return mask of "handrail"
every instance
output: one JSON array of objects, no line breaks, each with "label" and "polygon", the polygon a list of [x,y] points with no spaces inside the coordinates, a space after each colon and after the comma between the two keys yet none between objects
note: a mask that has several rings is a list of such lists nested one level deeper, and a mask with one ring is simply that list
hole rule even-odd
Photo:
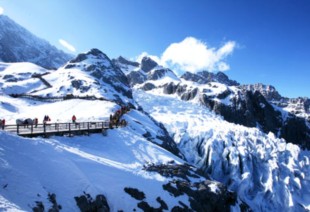
[{"label": "handrail", "polygon": [[102,129],[102,130],[107,129],[111,126],[109,121],[89,121],[87,122],[75,122],[77,123],[69,122],[59,122],[49,123],[49,122],[41,124],[31,124],[9,125],[5,125],[5,126],[4,130],[10,132],[15,132],[19,135],[33,135],[37,134],[56,133],[61,132],[66,133],[66,132],[70,133],[76,131],[86,131]]}]

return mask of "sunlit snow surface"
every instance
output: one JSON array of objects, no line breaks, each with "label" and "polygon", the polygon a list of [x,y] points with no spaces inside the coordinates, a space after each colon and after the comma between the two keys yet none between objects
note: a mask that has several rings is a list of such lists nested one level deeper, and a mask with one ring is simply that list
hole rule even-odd
[{"label": "sunlit snow surface", "polygon": [[146,93],[140,90],[135,90],[134,97],[137,102],[158,121],[162,122],[176,142],[188,161],[200,167],[210,174],[214,179],[224,183],[232,190],[238,192],[240,198],[247,203],[256,211],[304,211],[310,208],[310,156],[309,151],[303,151],[298,146],[288,143],[287,145],[284,140],[278,139],[271,133],[267,135],[254,128],[249,128],[229,123],[225,121],[206,108],[190,102],[185,102],[180,100],[175,96],[164,95],[159,90],[155,89]]},{"label": "sunlit snow surface", "polygon": [[[147,202],[154,207],[160,206],[156,199],[160,195],[171,208],[180,201],[189,204],[188,199],[184,195],[176,198],[163,191],[161,186],[169,181],[157,173],[144,171],[142,166],[148,163],[167,163],[173,160],[177,163],[185,163],[169,152],[150,142],[142,136],[145,130],[157,132],[161,130],[145,115],[137,111],[132,111],[123,116],[129,123],[128,127],[109,130],[106,137],[101,134],[95,134],[88,136],[62,137],[53,137],[49,139],[37,138],[29,139],[20,137],[0,131],[0,211],[12,210],[31,211],[37,201],[42,201],[46,208],[50,208],[51,204],[47,199],[48,193],[55,193],[58,202],[62,207],[64,211],[78,211],[74,197],[82,195],[84,191],[94,197],[99,194],[105,194],[112,211],[123,210],[132,212],[139,202],[123,191],[125,187],[137,188],[145,193]],[[105,111],[104,107],[96,108]],[[66,101],[61,104],[66,105]]]}]

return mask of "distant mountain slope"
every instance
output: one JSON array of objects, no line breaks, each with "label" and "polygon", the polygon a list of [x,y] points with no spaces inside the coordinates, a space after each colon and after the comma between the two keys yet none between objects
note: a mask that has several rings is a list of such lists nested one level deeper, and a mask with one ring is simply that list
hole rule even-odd
[{"label": "distant mountain slope", "polygon": [[150,91],[134,90],[134,99],[153,117],[164,125],[177,144],[181,152],[187,161],[199,168],[216,180],[225,184],[231,190],[236,192],[242,200],[248,204],[253,211],[308,211],[310,208],[310,192],[309,188],[310,176],[310,162],[309,151],[304,151],[297,146],[290,143],[286,143],[284,139],[277,139],[272,133],[266,134],[255,128],[250,128],[230,123],[224,120],[213,112],[203,106],[191,101],[184,102],[173,95],[165,94],[160,89]]},{"label": "distant mountain slope", "polygon": [[0,61],[7,62],[31,62],[48,69],[57,69],[73,57],[59,50],[44,40],[39,38],[33,34],[23,27],[16,23],[8,17],[4,15],[0,15]]},{"label": "distant mountain slope", "polygon": [[218,114],[223,116],[226,121],[250,127],[256,127],[266,133],[273,132],[277,137],[286,139],[286,141],[301,145],[303,147],[310,149],[310,123],[309,119],[310,115],[309,100],[306,98],[290,99],[282,97],[273,86],[268,86],[260,84],[250,85],[241,85],[236,81],[229,79],[227,75],[221,72],[213,73],[206,71],[195,73],[191,73],[187,72],[180,77],[175,76],[174,71],[158,66],[156,62],[149,58],[143,58],[139,67],[130,71],[128,67],[129,61],[124,62],[119,60],[116,65],[121,64],[120,68],[125,70],[126,74],[131,86],[134,88],[142,89],[146,91],[161,92],[176,96],[185,101],[193,101],[209,108]]},{"label": "distant mountain slope", "polygon": [[254,92],[259,91],[268,101],[277,106],[299,117],[304,118],[310,123],[310,99],[307,97],[289,98],[281,96],[278,92],[274,87],[270,85],[266,85],[259,83],[256,84],[244,85],[239,86],[242,88],[246,90],[250,90]]}]

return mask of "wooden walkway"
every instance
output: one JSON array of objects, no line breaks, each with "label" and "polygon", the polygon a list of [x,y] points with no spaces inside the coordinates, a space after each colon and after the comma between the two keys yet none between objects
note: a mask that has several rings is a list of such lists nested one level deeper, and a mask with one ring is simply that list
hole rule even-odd
[{"label": "wooden walkway", "polygon": [[109,121],[104,121],[102,122],[89,122],[67,123],[52,123],[33,125],[5,125],[4,131],[15,133],[21,136],[29,137],[33,137],[40,136],[46,137],[54,135],[68,135],[70,136],[74,134],[82,134],[99,133],[103,132],[108,129],[109,129]]}]

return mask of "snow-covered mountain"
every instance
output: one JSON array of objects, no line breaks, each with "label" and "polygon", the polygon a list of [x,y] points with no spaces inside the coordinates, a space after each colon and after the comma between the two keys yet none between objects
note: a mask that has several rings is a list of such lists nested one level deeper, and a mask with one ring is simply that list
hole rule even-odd
[{"label": "snow-covered mountain", "polygon": [[65,95],[83,96],[92,95],[98,98],[103,98],[107,100],[112,100],[120,103],[133,104],[132,99],[132,93],[126,77],[121,70],[114,66],[108,57],[98,49],[93,49],[88,52],[79,54],[79,55],[57,70],[43,77],[52,85],[49,88],[32,93],[35,95],[46,96],[67,96]]},{"label": "snow-covered mountain", "polygon": [[[154,89],[161,89],[165,94],[176,95],[181,99],[185,101],[192,101],[203,105],[224,117],[224,119],[230,122],[243,125],[249,127],[257,127],[266,133],[271,132],[280,138],[284,138],[289,142],[301,145],[305,148],[310,148],[310,122],[303,117],[297,116],[285,108],[279,107],[279,104],[275,104],[275,99],[282,99],[273,86],[253,85],[240,85],[235,81],[228,78],[228,76],[220,72],[215,74],[205,71],[195,74],[186,72],[179,79],[171,70],[168,72],[163,72],[164,68],[157,65],[153,62],[150,70],[146,74],[142,67],[143,61],[149,61],[152,59],[142,59],[140,66],[130,72],[126,72],[131,85],[146,91]],[[154,73],[158,71],[162,73],[155,78],[149,77]],[[124,63],[120,68],[127,66]]]},{"label": "snow-covered mountain", "polygon": [[46,41],[37,37],[23,27],[16,23],[8,17],[4,15],[0,15],[0,61],[5,62],[30,62],[49,69],[57,69],[73,57],[59,50],[50,44]]},{"label": "snow-covered mountain", "polygon": [[244,89],[254,91],[259,91],[268,101],[284,110],[297,116],[306,119],[310,124],[310,100],[308,97],[290,98],[285,97],[281,96],[278,92],[274,87],[270,85],[266,85],[259,83],[258,84],[250,85],[242,85],[241,87]]},{"label": "snow-covered mountain", "polygon": [[272,98],[276,99],[275,89],[243,86],[223,73],[211,73],[204,71],[196,74],[186,73],[180,77],[175,74],[173,70],[161,66],[149,57],[144,57],[140,63],[130,61],[122,57],[112,60],[98,49],[92,49],[86,53],[82,53],[56,70],[49,70],[30,63],[0,63],[0,119],[5,119],[7,124],[14,124],[17,118],[39,118],[40,122],[47,113],[54,122],[70,122],[72,114],[76,115],[77,122],[109,120],[110,115],[125,105],[130,105],[130,111],[122,116],[128,124],[124,127],[109,129],[104,134],[94,134],[87,136],[55,136],[48,138],[22,138],[12,133],[0,130],[0,210],[9,211],[160,211],[310,211],[310,152],[301,148],[309,148],[310,126],[309,122],[288,112],[268,99],[269,93],[274,93]]},{"label": "snow-covered mountain", "polygon": [[[187,164],[164,127],[143,111],[132,109],[122,117],[128,122],[127,127],[109,129],[105,135],[101,134],[86,136],[39,138],[22,138],[10,133],[0,131],[0,210],[9,211],[42,211],[46,210],[63,211],[128,211],[179,211],[189,210],[202,211],[211,210],[222,211],[237,210],[248,206],[239,199],[234,192],[230,192],[223,184],[209,179],[206,175],[202,174],[194,167]],[[76,114],[78,122],[85,121],[108,120],[109,116],[121,107],[116,102],[101,100],[91,100],[73,99],[64,101],[50,102],[31,100],[23,98],[13,98],[4,94],[0,96],[0,109],[1,117],[6,119],[7,124],[13,124],[16,118],[41,117],[47,114],[51,117],[52,121],[63,122],[69,121],[72,114]]]}]

